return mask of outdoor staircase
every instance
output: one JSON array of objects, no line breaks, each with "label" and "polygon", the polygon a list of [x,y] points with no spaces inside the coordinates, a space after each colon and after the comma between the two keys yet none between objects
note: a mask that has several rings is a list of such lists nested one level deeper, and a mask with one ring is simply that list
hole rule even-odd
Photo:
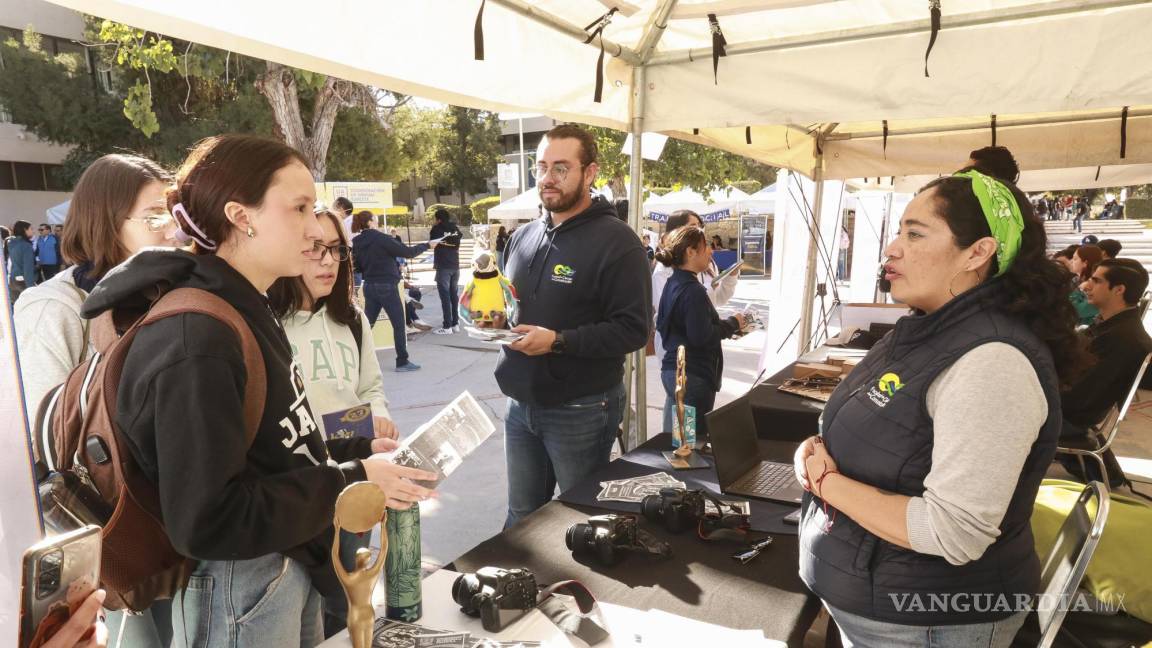
[{"label": "outdoor staircase", "polygon": [[1140,221],[1123,219],[1119,220],[1092,220],[1084,219],[1081,233],[1075,232],[1072,221],[1046,221],[1045,226],[1048,237],[1048,250],[1049,255],[1072,244],[1079,244],[1085,235],[1092,234],[1102,240],[1111,238],[1120,241],[1122,245],[1120,257],[1136,259],[1152,272],[1152,230],[1146,230]]}]

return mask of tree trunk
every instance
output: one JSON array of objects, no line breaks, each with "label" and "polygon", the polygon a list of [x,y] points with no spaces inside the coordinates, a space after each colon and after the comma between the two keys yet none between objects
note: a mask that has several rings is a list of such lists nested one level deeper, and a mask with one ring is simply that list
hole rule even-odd
[{"label": "tree trunk", "polygon": [[299,107],[299,98],[294,74],[292,68],[268,61],[266,73],[257,79],[256,88],[266,97],[272,110],[278,134],[285,143],[301,152],[308,161],[314,180],[321,182],[325,180],[327,163],[326,158],[336,116],[345,102],[341,92],[344,82],[327,76],[323,87],[317,92],[310,131],[305,131]]},{"label": "tree trunk", "polygon": [[628,197],[628,188],[623,175],[616,175],[609,179],[607,185],[611,191],[614,199],[619,200],[624,199]]}]

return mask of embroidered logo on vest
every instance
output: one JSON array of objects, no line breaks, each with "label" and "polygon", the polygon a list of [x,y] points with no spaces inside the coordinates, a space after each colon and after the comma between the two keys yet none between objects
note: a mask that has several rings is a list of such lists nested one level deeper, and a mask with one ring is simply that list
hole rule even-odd
[{"label": "embroidered logo on vest", "polygon": [[894,373],[889,372],[882,375],[877,384],[870,389],[868,395],[871,401],[880,407],[885,407],[889,402],[892,396],[904,386],[899,376]]},{"label": "embroidered logo on vest", "polygon": [[572,267],[562,264],[558,264],[554,266],[552,280],[559,283],[571,284],[573,280],[575,272]]}]

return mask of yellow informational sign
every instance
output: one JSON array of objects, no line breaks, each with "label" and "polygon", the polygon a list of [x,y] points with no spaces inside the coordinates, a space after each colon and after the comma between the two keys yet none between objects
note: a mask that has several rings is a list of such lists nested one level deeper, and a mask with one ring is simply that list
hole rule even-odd
[{"label": "yellow informational sign", "polygon": [[317,197],[330,206],[336,198],[343,197],[348,198],[353,204],[355,210],[367,209],[379,213],[393,207],[392,190],[392,182],[328,182],[324,183],[316,183]]}]

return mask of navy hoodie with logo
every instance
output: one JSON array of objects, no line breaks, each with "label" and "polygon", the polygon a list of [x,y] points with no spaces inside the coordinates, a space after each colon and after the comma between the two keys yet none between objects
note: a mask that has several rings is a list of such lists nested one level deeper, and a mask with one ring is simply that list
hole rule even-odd
[{"label": "navy hoodie with logo", "polygon": [[538,325],[562,333],[566,347],[565,352],[531,356],[502,347],[495,374],[503,393],[523,403],[549,407],[610,389],[622,381],[624,356],[646,345],[651,319],[651,286],[645,247],[631,228],[617,218],[613,205],[597,197],[588,209],[554,227],[548,215],[519,228],[510,238],[505,253],[505,273],[515,288],[519,303],[518,324]]},{"label": "navy hoodie with logo", "polygon": [[[277,552],[296,559],[311,571],[316,588],[327,594],[341,591],[329,564],[335,498],[348,483],[366,479],[360,460],[370,454],[369,439],[325,443],[305,395],[303,379],[282,326],[270,310],[264,295],[222,259],[180,251],[143,251],[108,273],[86,299],[81,315],[91,318],[110,308],[136,309],[142,305],[141,291],[163,282],[175,287],[194,287],[212,292],[236,308],[248,324],[263,354],[268,385],[264,414],[251,448],[246,447],[242,405],[247,372],[237,337],[227,325],[203,314],[182,314],[162,320],[139,330],[126,359],[119,390],[115,424],[145,474],[159,489],[162,520],[177,552],[198,560],[245,560]],[[331,457],[347,462],[338,465]]]}]

